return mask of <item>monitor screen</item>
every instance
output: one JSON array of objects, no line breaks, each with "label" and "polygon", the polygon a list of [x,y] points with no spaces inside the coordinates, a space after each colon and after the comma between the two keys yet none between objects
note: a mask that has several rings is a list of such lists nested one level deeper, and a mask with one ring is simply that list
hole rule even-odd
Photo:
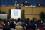
[{"label": "monitor screen", "polygon": [[9,14],[0,14],[0,19],[7,19],[7,15]]}]

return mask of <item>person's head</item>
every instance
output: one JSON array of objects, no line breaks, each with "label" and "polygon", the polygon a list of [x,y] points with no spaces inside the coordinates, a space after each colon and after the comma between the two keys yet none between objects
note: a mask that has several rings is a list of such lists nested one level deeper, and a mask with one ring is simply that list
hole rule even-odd
[{"label": "person's head", "polygon": [[18,18],[18,22],[19,21],[22,19]]},{"label": "person's head", "polygon": [[26,18],[27,21],[29,21],[29,18]]}]

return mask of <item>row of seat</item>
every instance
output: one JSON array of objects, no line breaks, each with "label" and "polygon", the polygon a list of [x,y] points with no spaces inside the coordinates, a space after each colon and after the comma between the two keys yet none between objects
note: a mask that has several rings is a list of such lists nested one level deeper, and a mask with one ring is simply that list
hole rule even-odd
[{"label": "row of seat", "polygon": [[[6,26],[8,29],[9,30],[11,28],[13,28],[17,30],[33,30],[37,29],[44,30],[43,26],[44,28],[43,23],[42,21],[41,23],[41,20],[36,21],[36,19],[34,19],[30,21],[29,18],[25,19],[19,19],[21,18],[17,19],[9,19],[8,21],[8,19],[5,21],[3,22],[5,23],[4,30]],[[7,30],[7,29],[6,28],[6,30]]]},{"label": "row of seat", "polygon": [[35,5],[40,4],[39,2],[41,1],[33,0],[4,0],[6,1],[1,1],[0,3],[3,5],[14,5],[15,3],[20,4],[25,3],[26,5],[26,3],[30,5],[31,3],[31,5]]}]

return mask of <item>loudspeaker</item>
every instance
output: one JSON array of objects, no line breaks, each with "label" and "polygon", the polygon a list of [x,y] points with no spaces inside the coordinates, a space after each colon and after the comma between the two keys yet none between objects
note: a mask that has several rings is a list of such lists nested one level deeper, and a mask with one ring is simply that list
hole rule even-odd
[{"label": "loudspeaker", "polygon": [[11,9],[9,9],[9,13],[11,16]]},{"label": "loudspeaker", "polygon": [[21,18],[25,18],[24,14],[25,16],[24,11],[24,10],[22,10],[21,13]]},{"label": "loudspeaker", "polygon": [[6,18],[10,19],[11,17],[11,9],[9,9],[8,17]]},{"label": "loudspeaker", "polygon": [[0,9],[0,13],[1,15],[1,11]]}]

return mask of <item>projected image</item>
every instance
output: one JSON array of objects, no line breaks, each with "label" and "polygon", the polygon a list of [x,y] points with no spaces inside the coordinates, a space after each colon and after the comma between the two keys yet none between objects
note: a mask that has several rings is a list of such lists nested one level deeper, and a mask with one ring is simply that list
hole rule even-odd
[{"label": "projected image", "polygon": [[12,18],[16,19],[21,18],[21,9],[11,9],[11,18]]},{"label": "projected image", "polygon": [[7,14],[0,14],[0,19],[7,19]]},{"label": "projected image", "polygon": [[14,10],[14,15],[17,16],[18,16],[18,11],[16,10]]}]

